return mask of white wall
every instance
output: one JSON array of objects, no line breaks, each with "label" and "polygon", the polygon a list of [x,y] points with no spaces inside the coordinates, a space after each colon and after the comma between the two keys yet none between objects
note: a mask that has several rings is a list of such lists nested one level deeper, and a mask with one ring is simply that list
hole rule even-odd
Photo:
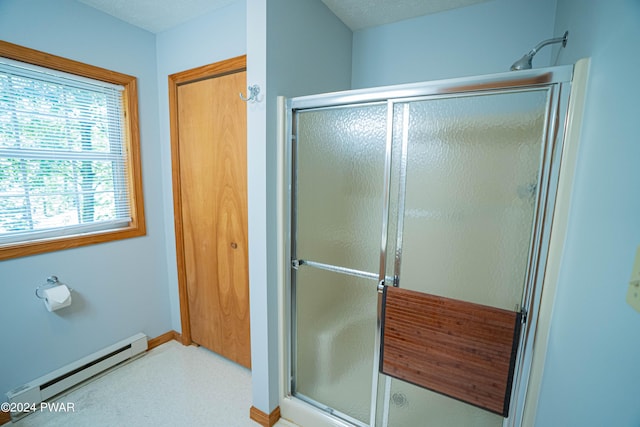
[{"label": "white wall", "polygon": [[168,97],[168,75],[246,54],[246,1],[238,0],[230,5],[214,11],[157,35],[157,76],[158,106],[160,121],[160,136],[157,146],[161,154],[161,167],[162,171],[161,184],[165,196],[163,210],[166,220],[164,226],[167,243],[166,265],[168,266],[168,291],[171,303],[171,324],[173,330],[180,332],[181,328],[177,273],[173,205],[173,197],[171,165],[171,150]]},{"label": "white wall", "polygon": [[[355,32],[353,38],[353,72],[352,85],[354,89],[394,84],[425,81],[508,71],[512,63],[521,57],[542,40],[554,37],[554,17],[556,0],[492,0],[483,3]],[[550,65],[551,48],[542,49],[534,60],[534,67]]]},{"label": "white wall", "polygon": [[[147,236],[0,262],[0,323],[3,333],[0,354],[0,401],[4,398],[4,392],[138,332],[154,337],[171,330],[166,263],[163,200],[161,157],[159,147],[155,45],[154,35],[71,0],[1,0],[0,5],[0,39],[138,77],[143,184],[147,226]],[[75,289],[73,306],[55,313],[47,312],[42,301],[35,297],[34,290],[50,275],[55,275]]]},{"label": "white wall", "polygon": [[570,64],[583,57],[591,57],[590,76],[567,235],[558,284],[536,422],[536,426],[593,427],[607,426],[626,427],[640,427],[640,314],[624,303],[635,252],[640,242],[640,143],[638,135],[640,88],[638,81],[640,58],[637,54],[640,43],[640,3],[636,0],[558,0],[556,31],[570,30],[569,42],[560,55],[561,64]]}]

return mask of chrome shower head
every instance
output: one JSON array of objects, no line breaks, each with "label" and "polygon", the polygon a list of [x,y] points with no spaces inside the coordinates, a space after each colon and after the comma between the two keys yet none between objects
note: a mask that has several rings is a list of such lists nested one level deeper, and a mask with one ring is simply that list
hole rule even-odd
[{"label": "chrome shower head", "polygon": [[526,54],[521,58],[517,61],[513,63],[510,69],[512,71],[531,69],[532,67],[532,61],[533,57],[535,54],[535,52],[531,53],[531,52]]},{"label": "chrome shower head", "polygon": [[549,39],[542,42],[537,45],[520,59],[513,63],[510,69],[513,71],[531,69],[532,67],[532,62],[533,58],[541,48],[549,44],[562,43],[562,47],[566,47],[568,36],[568,31],[565,31],[564,35],[560,37]]}]

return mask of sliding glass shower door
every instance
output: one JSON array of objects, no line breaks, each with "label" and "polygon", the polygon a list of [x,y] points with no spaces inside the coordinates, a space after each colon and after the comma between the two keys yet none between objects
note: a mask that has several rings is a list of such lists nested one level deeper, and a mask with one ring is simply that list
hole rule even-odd
[{"label": "sliding glass shower door", "polygon": [[[380,372],[384,343],[380,332],[385,303],[381,294],[386,285],[417,291],[424,294],[515,313],[523,320],[536,309],[553,204],[561,144],[557,131],[562,126],[567,97],[560,85],[570,79],[570,68],[546,74],[547,78],[526,74],[449,81],[393,90],[351,92],[290,100],[291,171],[290,370],[290,394],[325,412],[328,417],[358,426],[497,427],[516,418],[508,402],[518,400],[518,393],[526,382],[526,356],[532,336],[531,324],[524,325],[522,337],[515,335],[504,412],[483,408],[473,398],[461,399],[435,387],[424,388]],[[431,352],[429,348],[415,347],[415,354]],[[473,389],[474,375],[469,375],[469,389]],[[407,343],[414,331],[407,330]]]},{"label": "sliding glass shower door", "polygon": [[[392,202],[400,207],[397,226],[390,235],[389,246],[395,248],[394,257],[388,257],[387,271],[392,271],[399,287],[424,293],[519,312],[522,306],[536,213],[538,191],[546,146],[547,120],[552,93],[545,88],[536,90],[491,92],[413,101],[398,105],[395,119],[404,122],[398,156],[403,166],[393,172],[397,185]],[[399,427],[411,425],[485,427],[502,425],[503,416],[393,378],[380,401],[387,410],[378,424]]]},{"label": "sliding glass shower door", "polygon": [[294,290],[295,326],[294,388],[296,395],[355,423],[368,423],[371,404],[372,371],[374,366],[374,339],[376,331],[376,308],[382,214],[381,210],[385,168],[386,104],[310,111],[296,115],[297,141],[295,146],[296,168],[295,192],[297,201],[295,218],[296,230],[295,250],[297,262],[294,275],[296,285]]}]

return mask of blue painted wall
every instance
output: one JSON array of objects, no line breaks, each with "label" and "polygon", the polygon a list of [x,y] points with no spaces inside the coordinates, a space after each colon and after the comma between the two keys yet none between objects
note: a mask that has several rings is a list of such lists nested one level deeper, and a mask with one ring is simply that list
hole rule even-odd
[{"label": "blue painted wall", "polygon": [[536,426],[591,427],[610,426],[623,427],[640,427],[640,314],[626,304],[625,299],[635,252],[640,241],[640,142],[638,127],[640,116],[640,87],[638,80],[640,65],[640,3],[636,0],[558,0],[556,31],[570,30],[569,43],[560,53],[560,63],[569,64],[583,57],[591,57],[590,75],[567,234],[551,324],[548,351],[541,389]]},{"label": "blue painted wall", "polygon": [[[0,262],[0,324],[5,325],[0,360],[0,393],[139,331],[155,336],[171,329],[180,330],[176,282],[167,101],[167,74],[246,53],[266,58],[256,80],[265,86],[265,105],[252,107],[250,114],[262,115],[257,124],[263,135],[250,142],[263,168],[250,178],[254,207],[251,227],[264,237],[252,253],[261,270],[252,276],[252,320],[260,321],[260,334],[252,338],[259,363],[254,363],[254,405],[266,412],[273,408],[278,378],[273,373],[277,334],[274,302],[276,286],[273,269],[275,217],[275,95],[289,96],[365,87],[505,71],[511,63],[543,39],[570,31],[569,43],[565,50],[545,48],[535,59],[535,65],[568,64],[584,56],[592,56],[590,83],[567,237],[560,274],[536,426],[640,426],[640,368],[640,315],[624,303],[634,250],[640,242],[640,172],[637,167],[640,151],[635,124],[639,115],[640,90],[637,83],[638,57],[630,55],[640,44],[640,5],[637,0],[495,0],[465,8],[353,33],[334,19],[318,0],[268,0],[243,0],[156,36],[71,0],[0,0],[0,39],[137,76],[139,80],[144,191],[148,233],[145,237]],[[33,290],[53,273],[78,290],[74,306],[64,313],[48,313]],[[260,1],[265,16],[250,18],[266,20],[265,30],[254,31],[242,25],[248,6]],[[259,46],[252,53],[246,46]]]},{"label": "blue painted wall", "polygon": [[167,246],[166,264],[168,271],[168,292],[171,303],[171,324],[173,330],[181,332],[180,314],[177,275],[171,165],[171,152],[168,95],[168,75],[246,54],[246,1],[239,0],[230,5],[214,11],[156,35],[158,110],[160,121],[160,137],[158,146],[161,156],[161,167],[163,171],[161,183],[165,197],[163,206],[165,221],[164,233],[166,234]]},{"label": "blue painted wall", "polygon": [[290,97],[350,89],[352,32],[318,0],[248,0],[248,29],[249,84],[260,84],[263,89],[262,102],[248,105],[248,159],[250,263],[253,401],[254,407],[268,414],[279,404],[278,319],[278,287],[277,278],[276,157],[277,153],[276,134],[276,97],[280,95]]},{"label": "blue painted wall", "polygon": [[606,1],[546,0],[541,2],[495,0],[470,7],[354,32],[352,87],[357,88],[507,71],[509,65],[541,40],[570,32],[568,46],[564,49],[546,47],[535,57],[534,66],[570,64],[583,57],[592,56],[590,80],[566,243],[562,261],[536,423],[537,427],[558,426],[594,427],[608,425],[635,427],[640,426],[640,406],[636,397],[640,394],[640,315],[624,302],[634,254],[640,240],[640,171],[637,166],[640,150],[636,123],[640,114],[640,86],[636,83],[640,60],[634,53],[640,44],[640,2],[633,0]]},{"label": "blue painted wall", "polygon": [[[0,352],[0,400],[4,399],[5,392],[95,351],[139,332],[154,337],[170,330],[171,324],[168,293],[165,228],[163,198],[161,158],[158,142],[159,136],[155,41],[154,35],[72,0],[1,0],[0,5],[0,39],[57,55],[136,76],[138,80],[143,184],[147,226],[147,236],[0,262],[0,321],[3,337]],[[54,313],[47,312],[42,301],[35,297],[34,290],[50,275],[55,275],[75,289],[73,306]]]},{"label": "blue painted wall", "polygon": [[[353,38],[353,70],[352,85],[354,89],[404,83],[425,81],[508,71],[511,64],[542,40],[553,37],[556,0],[492,0],[483,3],[355,32]],[[550,48],[545,48],[535,57],[534,64],[536,67],[550,65]]]}]

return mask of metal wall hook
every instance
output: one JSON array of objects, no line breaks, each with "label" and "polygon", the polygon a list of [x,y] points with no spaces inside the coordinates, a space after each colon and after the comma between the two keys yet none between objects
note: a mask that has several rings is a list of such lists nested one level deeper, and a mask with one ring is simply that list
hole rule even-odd
[{"label": "metal wall hook", "polygon": [[260,87],[256,84],[257,85],[252,85],[248,87],[248,92],[249,96],[247,97],[243,96],[242,92],[239,95],[242,100],[246,102],[258,102],[258,96],[260,92]]}]

